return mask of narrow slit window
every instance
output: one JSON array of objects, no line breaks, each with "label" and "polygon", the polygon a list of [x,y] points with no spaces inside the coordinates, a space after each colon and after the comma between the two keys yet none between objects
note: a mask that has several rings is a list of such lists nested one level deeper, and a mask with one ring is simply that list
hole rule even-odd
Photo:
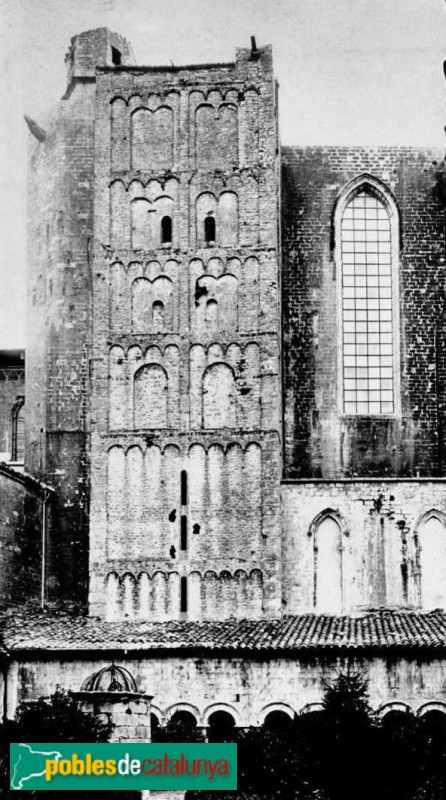
[{"label": "narrow slit window", "polygon": [[391,241],[391,222],[388,210],[380,198],[363,189],[347,203],[342,216],[341,227],[342,271],[342,318],[343,408],[345,414],[392,414],[395,410],[395,326],[393,302],[393,273]]},{"label": "narrow slit window", "polygon": [[185,506],[188,502],[188,478],[187,471],[183,470],[181,472],[181,505]]},{"label": "narrow slit window", "polygon": [[188,600],[188,595],[187,578],[183,576],[180,581],[180,611],[184,613],[187,612]]},{"label": "narrow slit window", "polygon": [[206,302],[206,310],[205,315],[206,323],[210,331],[215,332],[218,327],[218,305],[217,300],[211,299]]},{"label": "narrow slit window", "polygon": [[155,330],[160,331],[164,330],[164,304],[160,301],[155,301],[152,306],[152,315],[153,323]]},{"label": "narrow slit window", "polygon": [[216,225],[215,218],[212,216],[205,217],[204,224],[205,242],[208,244],[214,243],[216,239]]},{"label": "narrow slit window", "polygon": [[180,549],[183,551],[187,550],[187,518],[186,514],[181,516],[181,521],[180,526],[181,524],[180,537]]},{"label": "narrow slit window", "polygon": [[172,244],[172,218],[169,216],[164,216],[161,221],[161,240],[162,244]]}]

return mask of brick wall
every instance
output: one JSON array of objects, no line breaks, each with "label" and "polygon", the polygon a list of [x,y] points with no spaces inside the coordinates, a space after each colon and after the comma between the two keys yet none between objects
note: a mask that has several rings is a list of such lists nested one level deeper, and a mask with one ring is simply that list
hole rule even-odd
[{"label": "brick wall", "polygon": [[[443,152],[405,148],[331,148],[284,148],[282,162],[282,229],[283,263],[282,277],[285,455],[285,476],[290,477],[321,477],[334,478],[344,475],[438,475],[444,472],[445,445],[444,437],[445,389],[444,294],[445,266],[444,221],[445,202]],[[400,321],[400,375],[401,411],[392,418],[366,417],[348,417],[338,413],[339,369],[337,282],[341,278],[336,273],[336,243],[333,239],[333,211],[339,192],[347,182],[364,173],[376,177],[389,187],[396,200],[400,221],[399,265]]]},{"label": "brick wall", "polygon": [[43,506],[41,493],[29,486],[29,481],[24,477],[3,466],[0,471],[0,607],[5,607],[40,599],[41,577],[41,558],[42,514]]}]

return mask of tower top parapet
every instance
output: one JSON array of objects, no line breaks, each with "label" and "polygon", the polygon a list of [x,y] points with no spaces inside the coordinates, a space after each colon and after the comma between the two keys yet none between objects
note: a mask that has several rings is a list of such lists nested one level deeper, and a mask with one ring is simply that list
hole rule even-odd
[{"label": "tower top parapet", "polygon": [[67,95],[74,80],[94,79],[97,66],[114,66],[129,65],[134,62],[134,54],[130,43],[123,37],[105,27],[102,27],[80,33],[72,38],[70,46],[65,58],[67,69]]}]

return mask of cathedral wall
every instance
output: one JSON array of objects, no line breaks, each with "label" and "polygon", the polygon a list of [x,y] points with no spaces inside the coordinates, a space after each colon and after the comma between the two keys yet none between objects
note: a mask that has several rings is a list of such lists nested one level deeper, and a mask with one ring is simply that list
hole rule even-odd
[{"label": "cathedral wall", "polygon": [[[369,679],[370,704],[377,709],[391,703],[406,703],[415,711],[432,707],[446,709],[446,663],[442,658],[425,655],[423,659],[410,655],[385,658],[368,654],[351,657],[331,655],[317,656],[264,657],[258,653],[255,658],[225,657],[164,656],[155,658],[128,658],[120,662],[134,675],[139,690],[153,694],[152,711],[162,722],[179,709],[192,711],[200,726],[205,726],[211,712],[223,709],[229,711],[240,726],[259,725],[269,711],[279,708],[294,712],[299,712],[314,704],[314,708],[321,703],[324,692],[324,681],[335,679],[340,671],[360,669]],[[16,684],[18,700],[30,700],[53,692],[55,684],[59,682],[67,689],[78,691],[82,682],[101,667],[109,665],[110,661],[85,658],[73,661],[27,661],[10,668],[11,675],[10,682]],[[8,717],[14,712],[12,691]]]},{"label": "cathedral wall", "polygon": [[370,481],[285,482],[282,487],[284,546],[283,572],[286,613],[320,612],[333,613],[347,613],[379,607],[409,607],[425,609],[446,608],[446,593],[444,589],[444,571],[446,567],[446,546],[444,533],[446,520],[446,484],[442,481]]},{"label": "cathedral wall", "polygon": [[[283,148],[282,166],[283,328],[285,477],[399,476],[440,475],[444,473],[445,370],[444,282],[445,276],[444,214],[445,208],[443,151],[388,148]],[[394,314],[400,318],[395,331],[398,367],[395,414],[348,415],[340,412],[340,296],[339,231],[335,230],[336,201],[347,182],[364,174],[381,181],[395,201],[393,248],[395,261]]]}]

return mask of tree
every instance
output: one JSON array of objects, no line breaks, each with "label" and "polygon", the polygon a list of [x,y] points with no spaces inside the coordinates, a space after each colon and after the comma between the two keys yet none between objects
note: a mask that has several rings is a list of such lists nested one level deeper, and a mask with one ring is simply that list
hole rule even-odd
[{"label": "tree", "polygon": [[368,694],[368,682],[360,672],[350,670],[346,673],[339,673],[334,681],[325,683],[325,691],[323,699],[323,710],[319,716],[319,724],[315,726],[308,720],[306,729],[307,750],[312,753],[314,767],[311,771],[311,782],[328,793],[331,800],[350,800],[359,796],[364,800],[378,797],[379,770],[371,770],[370,767],[379,748],[377,718],[369,703]]},{"label": "tree", "polygon": [[[40,742],[65,743],[70,742],[83,743],[108,742],[113,728],[112,723],[83,710],[80,703],[68,692],[58,687],[50,698],[42,698],[31,704],[22,703],[18,708],[14,721],[8,721],[0,726],[0,797],[5,800],[67,800],[72,797],[72,792],[47,791],[10,791],[9,786],[10,781],[9,746],[11,742]],[[115,793],[94,791],[95,800],[112,800]],[[140,795],[134,792],[119,792],[120,800],[136,800]]]}]

